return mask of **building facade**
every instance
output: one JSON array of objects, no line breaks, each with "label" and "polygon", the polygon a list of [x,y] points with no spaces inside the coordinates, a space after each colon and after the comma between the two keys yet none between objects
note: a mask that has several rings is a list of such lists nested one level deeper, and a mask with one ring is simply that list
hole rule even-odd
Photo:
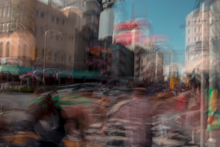
[{"label": "building facade", "polygon": [[134,52],[131,51],[125,47],[120,44],[113,44],[108,48],[112,50],[113,54],[112,58],[111,71],[111,75],[117,77],[133,77],[134,75]]},{"label": "building facade", "polygon": [[[134,55],[134,75],[135,79],[142,81],[153,79],[157,78],[156,77],[156,71],[157,73],[156,67],[158,66],[158,69],[162,66],[164,65],[159,65],[158,64],[160,63],[158,58],[158,62],[156,62],[157,60],[156,55],[157,57],[157,53],[155,49],[156,49],[156,45],[154,44],[150,44],[146,47],[145,47],[138,45],[135,46]],[[160,70],[158,70],[158,72],[159,75]]]},{"label": "building facade", "polygon": [[85,36],[85,34],[89,34],[89,30],[85,29],[80,31],[77,21],[81,19],[80,15],[71,9],[65,8],[60,9],[56,8],[49,3],[48,4],[40,2],[36,0],[5,0],[0,2],[0,57],[11,57],[21,59],[25,65],[31,65],[43,67],[45,64],[45,67],[52,67],[70,69],[82,70],[86,70],[89,66],[86,66],[86,59],[85,50],[90,36]]},{"label": "building facade", "polygon": [[34,33],[35,25],[35,2],[37,1],[32,0],[26,1],[28,0],[19,0],[15,1],[9,0],[4,0],[0,2],[0,56],[3,57],[8,58],[12,57],[14,58],[21,59],[24,63],[26,65],[30,65],[33,60],[33,53],[36,42],[36,40],[33,33]]},{"label": "building facade", "polygon": [[[67,10],[65,10],[61,11],[53,8],[50,4],[46,5],[46,4],[40,2],[36,2],[35,19],[35,26],[36,24],[34,35],[36,39],[35,58],[34,66],[42,66],[45,61],[46,67],[58,67],[63,68],[74,69],[74,57],[76,45],[76,25],[75,27],[76,22],[75,21],[77,17],[75,14]],[[45,58],[43,57],[46,56]]]},{"label": "building facade", "polygon": [[[203,60],[207,68],[206,70],[208,70],[209,50],[209,20],[210,16],[208,8],[203,14],[202,9],[198,8],[190,13],[186,18],[185,40],[185,70],[187,73],[191,73],[193,70],[194,69],[201,69],[202,61]],[[204,49],[204,53],[202,56],[202,47]]]}]

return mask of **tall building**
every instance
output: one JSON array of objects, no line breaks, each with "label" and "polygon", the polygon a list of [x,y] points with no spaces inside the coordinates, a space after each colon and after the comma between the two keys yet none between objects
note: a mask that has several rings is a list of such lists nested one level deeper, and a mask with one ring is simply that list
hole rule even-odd
[{"label": "tall building", "polygon": [[[190,73],[194,70],[192,69],[201,69],[202,61],[203,60],[206,65],[207,69],[205,70],[208,70],[209,50],[209,20],[210,16],[209,14],[209,10],[208,10],[203,13],[202,10],[203,9],[198,8],[187,15],[186,19],[185,38],[185,71],[189,73]],[[202,48],[203,48],[205,53],[202,56]]]},{"label": "tall building", "polygon": [[[77,50],[80,46],[85,44],[84,38],[80,36],[77,30],[76,20],[81,16],[73,12],[68,9],[63,9],[61,10],[52,6],[51,3],[48,4],[40,2],[36,0],[5,0],[0,2],[0,45],[0,57],[11,57],[21,59],[25,65],[31,65],[43,67],[44,64],[47,67],[51,67],[71,69],[77,69],[78,62],[76,58]],[[80,62],[78,67],[81,66],[85,69],[85,59],[83,67]]]},{"label": "tall building", "polygon": [[[100,1],[94,0],[84,0],[86,1],[78,0],[70,0],[68,1],[64,1],[63,10],[68,10],[72,12],[73,12],[79,16],[76,20],[76,28],[78,41],[77,39],[76,44],[77,47],[75,51],[75,66],[74,64],[75,69],[80,70],[96,70],[100,71],[103,69],[99,68],[90,68],[89,64],[92,62],[88,61],[92,58],[96,58],[96,55],[92,54],[87,50],[88,48],[92,49],[96,48],[96,45],[93,45],[98,41],[99,17],[102,8],[100,4]],[[94,49],[97,50],[99,49]]]}]

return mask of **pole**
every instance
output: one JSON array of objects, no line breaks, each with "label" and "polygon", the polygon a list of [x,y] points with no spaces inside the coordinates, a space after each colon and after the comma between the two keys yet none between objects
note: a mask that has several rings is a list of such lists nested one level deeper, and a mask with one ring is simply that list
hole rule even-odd
[{"label": "pole", "polygon": [[170,65],[171,67],[171,63],[170,59],[171,53],[169,49],[169,79],[171,75],[171,68]]},{"label": "pole", "polygon": [[47,40],[47,32],[49,31],[46,31],[45,34],[44,47],[44,57],[43,70],[45,70],[46,60],[46,54]]},{"label": "pole", "polygon": [[203,125],[205,124],[204,121],[205,121],[204,116],[204,107],[205,93],[205,89],[204,76],[204,72],[203,74],[204,70],[204,28],[205,30],[204,25],[204,10],[205,12],[204,7],[205,7],[203,3],[202,8],[202,65],[201,80],[201,101],[200,106],[201,104],[200,109],[200,147],[204,147],[204,137],[205,139],[204,134],[205,136],[204,132],[205,134],[204,130],[205,126]]},{"label": "pole", "polygon": [[156,50],[156,54],[155,57],[156,55],[155,61],[156,59],[156,63],[155,76],[156,74],[155,79],[155,83],[157,81],[157,77],[158,73],[157,75],[158,71],[158,52]]},{"label": "pole", "polygon": [[43,82],[45,86],[45,77],[44,73],[46,62],[46,54],[47,40],[47,32],[49,31],[45,31],[45,35],[44,48],[44,57],[43,70]]},{"label": "pole", "polygon": [[139,79],[141,82],[141,48],[139,54],[140,63],[138,64],[140,64],[139,73]]}]

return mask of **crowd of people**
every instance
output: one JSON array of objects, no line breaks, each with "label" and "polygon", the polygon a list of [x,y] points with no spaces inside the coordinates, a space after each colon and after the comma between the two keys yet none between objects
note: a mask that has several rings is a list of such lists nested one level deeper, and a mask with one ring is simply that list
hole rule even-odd
[{"label": "crowd of people", "polygon": [[[155,117],[162,125],[168,121],[172,124],[170,129],[166,130],[160,128],[161,131],[159,145],[163,145],[163,140],[168,136],[170,132],[174,131],[179,124],[185,127],[188,132],[194,132],[199,126],[199,117],[201,97],[200,82],[193,77],[190,82],[190,86],[186,84],[176,85],[174,89],[171,89],[165,85],[160,84],[152,85],[140,84],[131,86],[131,82],[126,86],[113,87],[109,88],[107,83],[97,84],[92,85],[80,84],[69,88],[64,92],[61,90],[41,94],[29,102],[28,106],[25,112],[26,118],[15,123],[10,126],[8,131],[13,131],[15,133],[20,131],[25,132],[31,132],[38,136],[38,139],[27,139],[23,145],[26,146],[37,147],[52,146],[56,147],[61,145],[68,146],[66,142],[81,142],[105,146],[147,147],[155,144],[153,137],[158,136],[154,131],[153,127],[155,126]],[[97,134],[91,132],[91,126],[98,125],[95,129]],[[195,134],[191,136],[191,140],[195,143]],[[5,141],[5,137],[1,137],[0,140]]]}]

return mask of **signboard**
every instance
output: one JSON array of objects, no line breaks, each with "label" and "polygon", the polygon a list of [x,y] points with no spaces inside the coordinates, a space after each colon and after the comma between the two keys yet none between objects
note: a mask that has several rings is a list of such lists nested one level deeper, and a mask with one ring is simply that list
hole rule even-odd
[{"label": "signboard", "polygon": [[210,89],[209,92],[209,102],[208,115],[207,130],[211,130],[218,129],[220,128],[220,112],[218,108],[219,102],[219,97],[218,99],[219,93],[220,92],[216,89]]},{"label": "signboard", "polygon": [[129,32],[121,33],[117,35],[114,36],[114,43],[119,43],[123,45],[130,45],[134,42],[138,43],[138,41],[141,45],[142,40],[147,37],[147,36],[142,33],[139,31],[131,31]]},{"label": "signboard", "polygon": [[141,29],[141,28],[145,28],[145,29],[150,27],[149,23],[147,21],[143,20],[137,20],[135,21],[126,21],[118,23],[113,26],[113,30],[115,31],[126,30],[131,30],[136,28]]},{"label": "signboard", "polygon": [[86,47],[86,52],[91,52],[89,53],[94,54],[98,56],[102,53],[105,53],[112,54],[112,51],[111,50],[106,48],[102,46],[97,46],[93,47]]},{"label": "signboard", "polygon": [[113,10],[111,9],[106,9],[102,12],[101,13],[100,18],[99,33],[99,40],[102,39],[106,38],[107,37],[112,36],[113,32],[113,25],[114,17]]}]

